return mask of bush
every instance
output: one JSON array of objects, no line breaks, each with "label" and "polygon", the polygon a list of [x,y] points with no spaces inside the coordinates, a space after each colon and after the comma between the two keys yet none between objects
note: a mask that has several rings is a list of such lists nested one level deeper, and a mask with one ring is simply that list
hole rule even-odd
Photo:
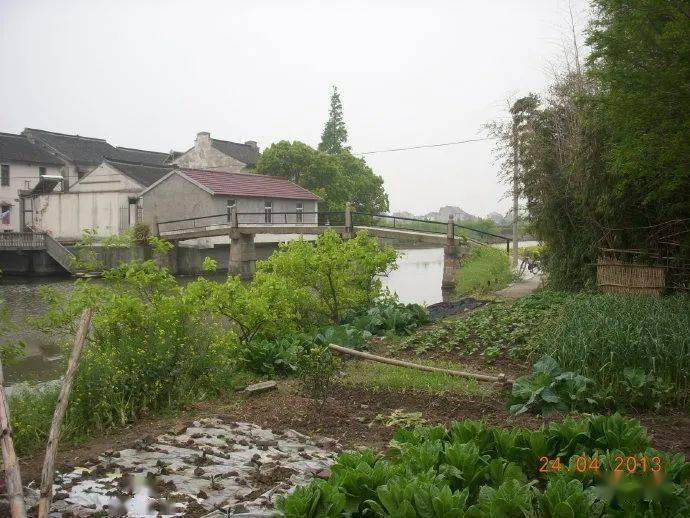
[{"label": "bush", "polygon": [[[369,450],[341,454],[332,467],[332,476],[326,481],[315,481],[278,501],[278,508],[290,516],[469,517],[503,516],[507,517],[624,516],[686,516],[690,509],[690,465],[683,455],[671,455],[652,449],[646,431],[637,421],[614,415],[589,417],[579,420],[570,419],[534,430],[517,427],[507,429],[489,426],[481,421],[454,422],[447,427],[438,426],[396,430],[389,452],[380,455]],[[616,472],[617,457],[635,459],[636,469],[630,472],[625,468]],[[647,469],[643,469],[642,458],[646,459]]]},{"label": "bush", "polygon": [[276,374],[283,375],[293,374],[297,369],[300,354],[302,350],[302,343],[298,338],[292,337],[274,341],[264,340],[255,340],[245,345],[241,345],[238,350],[242,366],[247,370],[258,374],[272,376]]},{"label": "bush", "polygon": [[474,248],[468,256],[462,260],[458,273],[457,290],[460,294],[480,294],[501,289],[509,284],[514,279],[508,256],[504,251],[488,246],[480,246]]},{"label": "bush", "polygon": [[[50,311],[36,322],[43,327],[71,338],[75,317],[87,306],[96,306],[91,335],[81,358],[65,420],[63,436],[69,440],[122,425],[140,416],[178,408],[187,402],[217,395],[233,389],[237,378],[237,364],[234,351],[234,339],[225,330],[209,321],[199,306],[165,269],[158,268],[153,261],[137,261],[106,272],[103,282],[78,281],[73,291],[66,295],[49,292]],[[15,428],[20,430],[17,442],[18,450],[25,451],[40,444],[46,438],[56,396],[54,391],[13,400],[11,414]]]},{"label": "bush", "polygon": [[327,394],[333,383],[339,367],[339,362],[333,356],[328,346],[322,345],[314,345],[304,351],[300,356],[298,366],[298,374],[302,387],[307,394],[322,405],[325,401]]},{"label": "bush", "polygon": [[380,276],[395,267],[396,253],[392,248],[380,248],[377,240],[361,232],[354,238],[345,241],[334,231],[328,230],[313,243],[302,240],[281,244],[280,248],[267,261],[261,261],[256,265],[260,276],[277,276],[293,286],[302,290],[301,311],[303,316],[312,315],[318,324],[329,322],[339,324],[347,312],[371,306],[383,293]]}]

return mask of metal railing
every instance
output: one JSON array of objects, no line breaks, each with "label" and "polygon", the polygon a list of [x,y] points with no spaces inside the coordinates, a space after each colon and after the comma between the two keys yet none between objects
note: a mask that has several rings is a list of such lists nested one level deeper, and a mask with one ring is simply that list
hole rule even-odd
[{"label": "metal railing", "polygon": [[[330,211],[266,211],[262,212],[236,212],[238,227],[259,226],[296,226],[301,225],[316,226],[344,225],[344,212]],[[196,217],[159,221],[158,226],[159,233],[200,230],[221,226],[227,226],[232,224],[232,211],[222,213]]]},{"label": "metal railing", "polygon": [[[352,217],[353,225],[364,226],[377,226],[383,228],[390,228],[398,230],[406,230],[427,233],[448,235],[448,222],[421,219],[364,212],[352,211]],[[510,248],[511,238],[497,234],[492,233],[457,223],[453,223],[453,237],[464,237],[478,244],[487,245],[491,245],[501,243],[505,243],[507,252],[510,253]]]},{"label": "metal railing", "polygon": [[[233,225],[233,217],[235,217],[237,227],[294,226],[345,226],[348,218],[348,211],[276,211],[268,210],[260,212],[236,212],[229,211],[217,214],[187,218],[168,220],[158,222],[158,231],[163,235],[167,233],[209,229],[215,227]],[[350,225],[387,228],[443,235],[448,235],[448,222],[420,219],[357,211],[349,211]],[[481,245],[492,245],[504,242],[509,253],[511,238],[488,232],[465,225],[453,223],[453,237],[462,237]]]}]

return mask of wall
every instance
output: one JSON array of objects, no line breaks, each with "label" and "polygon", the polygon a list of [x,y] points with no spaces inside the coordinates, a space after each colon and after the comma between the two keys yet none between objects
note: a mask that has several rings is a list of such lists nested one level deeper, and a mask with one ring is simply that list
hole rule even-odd
[{"label": "wall", "polygon": [[245,164],[221,152],[212,146],[210,137],[199,135],[193,148],[172,162],[183,168],[190,168],[227,171],[236,172],[245,167]]},{"label": "wall", "polygon": [[[176,174],[172,174],[152,189],[141,196],[143,212],[143,222],[148,225],[154,230],[156,221],[188,218],[218,213],[226,211],[226,200],[215,198],[209,193]],[[171,225],[164,225],[160,230],[173,230],[178,227]]]},{"label": "wall", "polygon": [[79,182],[70,187],[70,192],[91,192],[114,191],[121,191],[133,194],[138,194],[144,187],[116,169],[105,163],[103,163],[96,168]]},{"label": "wall", "polygon": [[[155,187],[141,195],[143,211],[143,222],[154,229],[156,222],[191,218],[219,214],[215,217],[196,221],[196,225],[201,227],[228,223],[227,212],[228,199],[235,199],[240,224],[264,224],[264,204],[267,199],[273,201],[273,212],[295,212],[299,200],[289,199],[254,198],[234,198],[227,196],[214,196],[174,173]],[[303,224],[317,224],[317,214],[307,214],[318,210],[318,202],[311,200],[302,200],[304,213]],[[193,222],[181,222],[159,225],[159,233],[188,227]],[[286,215],[274,214],[273,223],[277,225],[284,224],[286,216],[288,224],[295,224],[295,215]],[[259,213],[254,215],[241,215],[241,213]]]},{"label": "wall", "polygon": [[128,194],[119,192],[69,192],[40,195],[33,197],[33,225],[38,229],[49,232],[56,239],[68,241],[77,240],[81,237],[83,228],[97,228],[99,236],[115,235],[128,228],[121,224],[121,208],[128,208]]},{"label": "wall", "polygon": [[[33,188],[37,183],[39,179],[39,165],[14,162],[6,162],[0,161],[0,163],[10,165],[10,186],[0,186],[0,204],[8,204],[11,206],[10,217],[10,222],[7,226],[0,221],[0,232],[7,230],[20,231],[20,209],[18,192],[20,190]],[[46,174],[51,175],[61,175],[61,166],[46,166]]]}]

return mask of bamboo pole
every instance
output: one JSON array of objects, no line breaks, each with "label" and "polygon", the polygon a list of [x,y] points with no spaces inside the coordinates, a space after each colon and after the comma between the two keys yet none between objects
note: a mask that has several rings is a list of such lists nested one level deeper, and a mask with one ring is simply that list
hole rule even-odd
[{"label": "bamboo pole", "polygon": [[66,372],[62,384],[50,429],[42,471],[40,498],[38,504],[38,518],[47,518],[48,516],[53,494],[54,465],[58,446],[61,427],[69,400],[73,382],[82,350],[88,333],[93,312],[93,308],[88,308],[83,311],[74,341]]},{"label": "bamboo pole", "polygon": [[500,383],[504,385],[512,385],[515,380],[507,379],[505,374],[502,373],[496,376],[466,372],[417,364],[407,361],[384,357],[339,346],[331,343],[329,346],[331,350],[341,353],[362,358],[369,360],[408,368],[412,368],[424,371],[433,372],[437,372],[454,376],[478,380],[483,381]]},{"label": "bamboo pole", "polygon": [[20,470],[13,443],[10,419],[9,408],[4,387],[4,378],[2,364],[0,360],[0,442],[3,459],[7,492],[11,516],[13,518],[26,518],[26,512]]}]

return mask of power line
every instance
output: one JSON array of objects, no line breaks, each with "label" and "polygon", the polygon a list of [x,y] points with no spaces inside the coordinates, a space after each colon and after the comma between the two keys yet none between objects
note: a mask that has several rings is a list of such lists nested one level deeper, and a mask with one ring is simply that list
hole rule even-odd
[{"label": "power line", "polygon": [[431,148],[455,145],[473,142],[491,140],[496,137],[484,137],[482,138],[478,138],[444,143],[432,144],[421,145],[406,147],[378,150],[356,153],[353,154],[361,155],[381,153],[389,152],[402,151],[426,148]]}]

